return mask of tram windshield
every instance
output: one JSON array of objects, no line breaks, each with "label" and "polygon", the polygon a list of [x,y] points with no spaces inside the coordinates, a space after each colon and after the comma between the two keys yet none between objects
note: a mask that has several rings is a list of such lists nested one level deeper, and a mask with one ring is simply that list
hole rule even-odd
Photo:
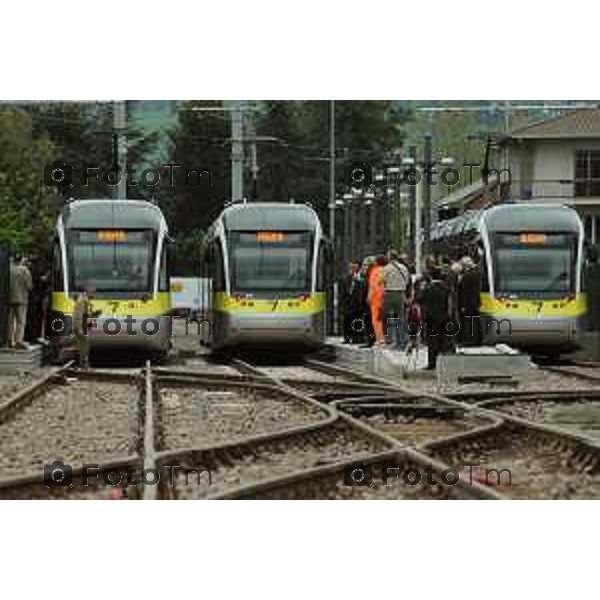
[{"label": "tram windshield", "polygon": [[68,232],[67,244],[69,259],[70,289],[75,292],[84,290],[89,287],[94,287],[100,296],[105,292],[110,292],[111,296],[118,297],[120,293],[130,297],[149,292],[152,288],[152,280],[156,234],[151,230],[77,230]]},{"label": "tram windshield", "polygon": [[539,233],[495,233],[492,240],[492,253],[493,257],[495,290],[496,295],[508,294],[525,295],[539,297],[559,297],[576,291],[576,273],[577,235],[568,233]]},{"label": "tram windshield", "polygon": [[267,294],[283,296],[309,292],[311,288],[311,272],[313,237],[310,232],[273,232],[260,231],[256,232],[232,232],[229,237],[231,281],[231,289],[233,293],[238,293],[263,295]]}]

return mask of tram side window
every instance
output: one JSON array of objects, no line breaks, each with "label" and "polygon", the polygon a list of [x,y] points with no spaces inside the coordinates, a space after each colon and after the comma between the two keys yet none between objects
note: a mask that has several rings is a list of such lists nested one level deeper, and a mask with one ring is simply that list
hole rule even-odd
[{"label": "tram side window", "polygon": [[212,264],[213,288],[214,292],[221,292],[226,290],[222,248],[221,244],[218,240],[214,246],[214,251]]},{"label": "tram side window", "polygon": [[168,248],[166,243],[163,243],[160,268],[159,279],[159,292],[168,292],[170,289],[170,284],[168,274]]},{"label": "tram side window", "polygon": [[58,242],[59,241],[55,241],[53,247],[52,258],[53,262],[52,271],[52,285],[53,291],[64,291],[64,284],[62,264],[60,246]]},{"label": "tram side window", "polygon": [[212,277],[212,268],[210,254],[211,245],[207,245],[202,248],[200,264],[200,275],[202,279],[208,278]]},{"label": "tram side window", "polygon": [[321,242],[319,246],[318,259],[317,268],[317,272],[316,291],[325,291],[326,279],[325,273],[326,265],[326,260],[324,248],[324,244]]},{"label": "tram side window", "polygon": [[328,246],[326,242],[321,242],[319,246],[316,279],[316,291],[321,292],[325,292],[332,281],[333,276],[332,272],[333,262],[333,258],[331,246]]},{"label": "tram side window", "polygon": [[485,252],[481,252],[479,257],[480,261],[480,292],[489,292],[489,273],[487,261]]}]

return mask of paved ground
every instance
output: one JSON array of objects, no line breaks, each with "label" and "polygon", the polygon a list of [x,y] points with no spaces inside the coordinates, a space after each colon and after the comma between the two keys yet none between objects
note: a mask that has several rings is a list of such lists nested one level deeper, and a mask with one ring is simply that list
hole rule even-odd
[{"label": "paved ground", "polygon": [[183,318],[173,318],[173,337],[172,339],[174,352],[182,352],[186,354],[191,353],[203,353],[203,348],[200,344],[200,339],[198,325],[192,322],[187,323],[187,328],[186,325],[186,320]]}]

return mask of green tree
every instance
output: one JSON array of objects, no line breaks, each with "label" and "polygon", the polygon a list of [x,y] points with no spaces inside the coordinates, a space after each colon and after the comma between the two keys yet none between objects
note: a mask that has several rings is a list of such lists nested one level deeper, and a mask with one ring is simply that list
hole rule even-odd
[{"label": "green tree", "polygon": [[36,135],[30,115],[24,110],[16,108],[5,108],[0,110],[0,244],[41,256],[45,253],[48,235],[61,204],[62,200],[50,192],[43,184],[44,167],[54,158],[55,146],[46,134]]},{"label": "green tree", "polygon": [[[330,101],[275,101],[263,103],[263,110],[258,119],[258,132],[260,136],[274,136],[281,140],[281,144],[273,143],[263,150],[259,145],[260,178],[259,183],[259,198],[270,200],[286,200],[290,197],[313,203],[324,218],[329,196],[329,177]],[[344,166],[350,162],[363,161],[378,169],[384,167],[386,156],[403,144],[405,123],[411,118],[411,112],[389,101],[335,101],[336,193],[341,194],[348,190],[344,177]]]},{"label": "green tree", "polygon": [[[113,103],[107,102],[88,103],[68,102],[33,103],[26,107],[33,120],[34,134],[39,135],[46,134],[54,144],[55,152],[52,160],[60,160],[73,167],[75,174],[75,187],[57,191],[65,197],[88,198],[109,198],[115,196],[115,186],[108,185],[100,176],[100,172],[112,167],[115,161],[114,150]],[[136,126],[128,122],[125,133],[127,140],[127,164],[138,167],[145,163],[147,157],[152,153],[158,140],[158,133],[147,135]],[[147,198],[152,195],[153,189],[139,184],[141,168],[138,168],[134,179],[138,180],[138,186],[128,185],[127,194],[128,198]],[[98,177],[90,176],[87,185],[82,185],[85,166],[99,167]]]},{"label": "green tree", "polygon": [[[171,134],[171,146],[170,163],[181,166],[172,169],[174,187],[168,180],[162,181],[158,194],[161,206],[166,214],[177,242],[173,260],[174,269],[182,274],[190,270],[190,252],[199,252],[199,247],[193,243],[199,240],[199,232],[204,231],[219,214],[230,195],[230,122],[228,113],[221,110],[224,106],[221,101],[184,102],[180,110],[177,129]],[[198,111],[194,108],[212,108],[214,111]],[[210,171],[210,176],[205,172],[201,174],[202,170]]]}]

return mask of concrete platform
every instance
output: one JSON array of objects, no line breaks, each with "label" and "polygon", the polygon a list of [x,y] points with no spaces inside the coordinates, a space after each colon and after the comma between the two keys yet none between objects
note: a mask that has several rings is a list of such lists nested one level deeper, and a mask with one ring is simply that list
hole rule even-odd
[{"label": "concrete platform", "polygon": [[530,357],[506,345],[458,348],[455,354],[439,355],[437,365],[438,383],[456,382],[472,380],[513,380],[517,381],[528,375],[531,371],[531,364]]},{"label": "concrete platform", "polygon": [[402,352],[385,347],[374,346],[370,348],[363,348],[355,344],[343,344],[341,338],[330,338],[326,341],[334,350],[338,361],[344,366],[356,369],[369,374],[380,374],[392,377],[402,378],[411,372],[425,368],[427,364],[427,351],[425,347],[420,347],[417,352],[408,355]]},{"label": "concrete platform", "polygon": [[427,350],[425,346],[420,346],[417,352],[408,354],[386,347],[374,346],[370,348],[362,348],[358,345],[344,344],[341,339],[329,338],[328,343],[334,351],[337,359],[342,365],[371,374],[380,374],[393,379],[395,376],[399,379],[421,376],[430,378],[436,377],[439,385],[446,383],[456,383],[479,380],[483,383],[497,381],[511,381],[516,383],[533,373],[530,357],[506,345],[458,348],[456,354],[439,355],[436,372],[424,371],[427,365]]},{"label": "concrete platform", "polygon": [[9,374],[41,367],[42,363],[43,353],[42,345],[30,345],[29,350],[14,350],[6,348],[0,348],[0,373],[9,373]]}]

